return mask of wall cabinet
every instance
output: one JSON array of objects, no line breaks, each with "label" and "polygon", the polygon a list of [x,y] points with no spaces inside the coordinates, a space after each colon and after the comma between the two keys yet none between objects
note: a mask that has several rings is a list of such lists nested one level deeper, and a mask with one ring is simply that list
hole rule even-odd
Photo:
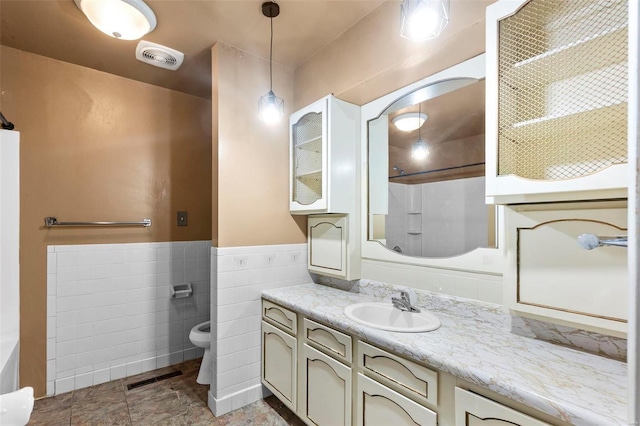
[{"label": "wall cabinet", "polygon": [[313,215],[308,218],[308,267],[311,272],[348,280],[360,279],[360,253],[355,234],[355,230],[349,215]]},{"label": "wall cabinet", "polygon": [[455,388],[455,416],[456,426],[511,426],[515,425],[524,426],[550,426],[549,424],[538,420],[517,411],[476,394],[459,388]]},{"label": "wall cabinet", "polygon": [[345,214],[354,212],[359,177],[357,171],[357,151],[360,127],[360,108],[329,95],[294,113],[290,118],[290,210],[292,214],[333,213],[341,213]]},{"label": "wall cabinet", "polygon": [[628,0],[557,2],[541,0],[502,0],[487,7],[487,69],[486,194],[488,201],[503,204],[535,202],[619,198],[626,197],[627,178],[628,56]]},{"label": "wall cabinet", "polygon": [[627,331],[628,306],[627,249],[618,247],[602,247],[592,250],[584,250],[578,243],[578,236],[587,233],[611,237],[627,235],[627,210],[626,201],[609,201],[509,206],[505,211],[507,268],[504,275],[504,302],[509,309],[572,323],[581,327],[622,335]]}]

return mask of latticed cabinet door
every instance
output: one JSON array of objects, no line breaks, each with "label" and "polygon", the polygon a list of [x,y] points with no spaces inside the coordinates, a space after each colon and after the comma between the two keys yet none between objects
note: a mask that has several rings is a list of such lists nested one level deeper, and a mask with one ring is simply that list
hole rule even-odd
[{"label": "latticed cabinet door", "polygon": [[327,206],[327,110],[327,99],[324,98],[293,114],[290,118],[290,211],[302,213],[326,210]]},{"label": "latticed cabinet door", "polygon": [[628,0],[530,0],[526,1],[502,0],[487,8],[487,151],[487,200],[502,204],[527,202],[626,197],[627,162],[628,80]]}]

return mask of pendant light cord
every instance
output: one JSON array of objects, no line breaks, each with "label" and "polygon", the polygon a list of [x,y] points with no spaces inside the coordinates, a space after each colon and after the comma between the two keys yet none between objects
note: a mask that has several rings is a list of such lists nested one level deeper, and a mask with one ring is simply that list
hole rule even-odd
[{"label": "pendant light cord", "polygon": [[272,93],[272,63],[273,43],[273,17],[270,17],[270,24],[271,28],[270,39],[270,90]]},{"label": "pendant light cord", "polygon": [[[418,123],[420,123],[421,111],[421,103],[419,103],[419,108]],[[422,126],[419,126],[418,129],[418,143],[420,140],[420,131]]]}]

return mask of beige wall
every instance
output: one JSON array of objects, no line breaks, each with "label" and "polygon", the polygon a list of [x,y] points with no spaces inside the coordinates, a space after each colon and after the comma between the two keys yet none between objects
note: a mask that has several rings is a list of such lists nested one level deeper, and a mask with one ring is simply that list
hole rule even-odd
[{"label": "beige wall", "polygon": [[294,78],[295,110],[331,93],[344,100],[360,105],[484,52],[485,48],[485,8],[496,0],[451,0],[451,22],[439,38],[421,43],[413,42],[399,36],[401,18],[399,2],[385,2],[377,9],[347,31],[334,42],[318,52],[295,70]]},{"label": "beige wall", "polygon": [[[20,237],[21,283],[21,386],[34,386],[38,397],[45,393],[46,361],[46,245],[195,240],[211,239],[211,102],[204,99],[9,48],[2,47],[1,79],[2,111],[16,126],[21,135],[21,219]],[[72,229],[45,229],[42,225],[44,216],[56,216],[60,221],[123,220],[139,220],[148,217],[153,219],[152,228]],[[177,228],[176,210],[186,210],[189,214],[189,226]]]},{"label": "beige wall", "polygon": [[267,125],[258,120],[258,99],[269,90],[269,65],[267,61],[222,43],[217,43],[212,50],[213,93],[217,93],[217,115],[213,120],[217,125],[217,167],[218,201],[217,210],[219,247],[302,243],[306,242],[306,216],[292,217],[289,212],[288,195],[289,180],[288,117],[292,113],[293,95],[293,71],[274,63],[273,91],[285,101],[285,118],[277,125]]}]

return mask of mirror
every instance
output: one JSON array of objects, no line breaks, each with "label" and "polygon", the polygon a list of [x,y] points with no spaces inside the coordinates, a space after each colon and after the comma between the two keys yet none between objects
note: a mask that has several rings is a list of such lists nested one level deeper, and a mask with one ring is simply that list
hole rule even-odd
[{"label": "mirror", "polygon": [[377,117],[367,121],[369,173],[369,214],[368,239],[381,243],[389,250],[393,250],[406,256],[436,258],[454,257],[485,247],[496,247],[496,207],[485,205],[485,92],[484,69],[470,73],[479,77],[454,76],[425,84],[412,90],[391,102]]}]

